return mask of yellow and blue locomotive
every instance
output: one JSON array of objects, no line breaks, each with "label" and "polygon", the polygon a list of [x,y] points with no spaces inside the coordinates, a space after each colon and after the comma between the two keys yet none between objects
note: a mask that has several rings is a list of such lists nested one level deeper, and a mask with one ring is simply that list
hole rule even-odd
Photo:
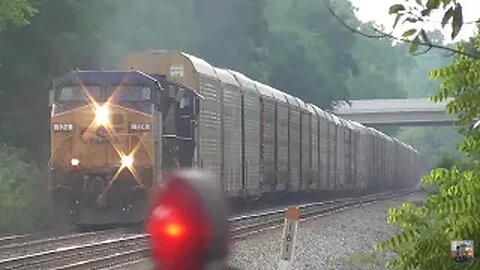
[{"label": "yellow and blue locomotive", "polygon": [[[141,222],[144,218],[150,192],[161,175],[164,163],[173,163],[177,166],[191,166],[193,137],[191,126],[193,113],[192,108],[194,101],[194,93],[183,87],[148,75],[138,71],[72,71],[54,80],[51,92],[51,135],[50,182],[56,214],[67,217],[69,221],[79,226],[102,224],[117,224]],[[176,122],[172,130],[172,125],[163,125],[165,118]],[[173,133],[172,140],[164,140],[165,131]],[[177,143],[175,137],[184,139]]]}]

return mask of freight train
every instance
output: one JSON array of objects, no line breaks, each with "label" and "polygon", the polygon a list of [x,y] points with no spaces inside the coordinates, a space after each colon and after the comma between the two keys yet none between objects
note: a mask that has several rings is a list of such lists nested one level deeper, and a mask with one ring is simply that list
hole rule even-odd
[{"label": "freight train", "polygon": [[88,71],[74,70],[55,79],[50,90],[51,126],[50,186],[57,215],[64,213],[69,221],[79,226],[102,224],[136,223],[143,220],[151,191],[162,182],[162,175],[170,169],[192,167],[210,171],[229,197],[246,200],[274,194],[299,194],[306,192],[368,191],[375,189],[392,189],[414,185],[419,180],[419,155],[415,149],[374,129],[340,118],[298,98],[252,79],[236,71],[214,67],[202,59],[185,53],[168,51],[149,51],[129,54],[123,59],[117,71],[92,70]]}]

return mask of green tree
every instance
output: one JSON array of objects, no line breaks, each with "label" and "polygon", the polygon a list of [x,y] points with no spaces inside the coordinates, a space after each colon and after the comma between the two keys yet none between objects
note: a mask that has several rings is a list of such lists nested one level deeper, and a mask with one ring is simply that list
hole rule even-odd
[{"label": "green tree", "polygon": [[456,153],[456,157],[460,157],[460,153],[458,151],[458,145],[462,137],[454,127],[407,127],[409,128],[404,128],[398,133],[398,137],[401,141],[409,144],[419,151],[422,164],[422,168],[430,170],[435,167],[435,163],[442,153],[446,152],[449,153]]},{"label": "green tree", "polygon": [[[270,75],[270,83],[280,89],[300,97],[305,100],[319,105],[324,108],[329,108],[335,100],[349,100],[350,95],[346,81],[352,74],[357,75],[359,70],[351,51],[355,40],[354,36],[337,24],[321,1],[315,0],[302,1],[286,0],[274,1],[270,0],[266,9],[271,33],[266,44],[269,51],[267,63],[271,70]],[[347,20],[355,19],[351,6],[348,1],[338,1],[343,7],[341,16]]]},{"label": "green tree", "polygon": [[[52,78],[62,73],[75,68],[98,68],[96,51],[91,49],[100,45],[100,38],[97,30],[102,24],[103,8],[101,2],[89,0],[84,1],[66,0],[44,0],[38,2],[39,15],[32,18],[31,24],[21,28],[8,28],[0,37],[0,58],[2,62],[0,77],[0,82],[2,86],[0,90],[0,140],[8,141],[17,146],[25,147],[37,153],[45,149],[47,144],[49,127],[48,122],[49,115],[48,108],[48,87]],[[45,163],[46,156],[44,152],[39,159]]]},{"label": "green tree", "polygon": [[[480,153],[480,132],[472,127],[471,122],[479,117],[480,111],[478,104],[480,97],[478,89],[480,82],[480,63],[477,56],[480,48],[480,38],[479,34],[466,43],[460,44],[455,48],[447,48],[458,53],[452,65],[431,72],[431,78],[441,81],[441,90],[433,97],[434,101],[444,100],[448,97],[454,98],[447,106],[447,113],[460,114],[457,124],[464,138],[459,148],[472,162],[467,170],[451,169],[437,169],[421,180],[424,185],[432,185],[436,187],[427,198],[426,202],[422,205],[417,207],[412,204],[407,203],[398,208],[391,208],[387,222],[399,225],[402,232],[376,246],[381,250],[397,252],[398,256],[387,264],[393,269],[478,269],[480,262],[475,262],[469,265],[463,265],[455,264],[448,256],[451,240],[466,239],[471,239],[475,241],[475,249],[479,249],[480,233],[480,222],[478,218],[480,203],[478,196],[480,189],[480,167],[478,161]],[[437,1],[429,0],[423,10],[422,14],[427,20],[431,11],[444,8],[445,12],[443,25],[451,21],[453,27],[452,38],[457,35],[463,22],[461,5],[460,1],[439,0]],[[407,9],[402,5],[395,5],[390,9],[391,13],[397,13]],[[417,38],[416,43],[427,40],[425,37]]]},{"label": "green tree", "polygon": [[28,18],[33,16],[37,14],[38,10],[27,0],[0,0],[0,32],[4,31],[9,23],[15,26],[23,26],[29,24]]},{"label": "green tree", "polygon": [[[416,64],[413,68],[414,72],[400,72],[398,79],[399,78],[409,98],[422,98],[429,97],[437,93],[440,87],[440,82],[429,80],[428,77],[429,72],[437,68],[446,66],[452,63],[453,57],[448,53],[438,50],[433,50],[426,54],[415,55]],[[431,32],[427,32],[431,40],[436,40],[435,44],[442,44],[444,40],[443,34],[438,30]]]},{"label": "green tree", "polygon": [[446,152],[442,152],[439,156],[438,161],[437,159],[435,168],[451,169],[455,166],[456,167],[463,171],[464,171],[470,168],[468,160],[467,160],[462,156],[461,156],[457,153]]},{"label": "green tree", "polygon": [[[414,67],[416,67],[416,59],[406,53],[402,45],[392,46],[391,41],[386,39],[380,40],[375,40],[362,38],[358,38],[353,49],[353,54],[359,66],[360,72],[359,76],[352,76],[349,81],[349,88],[351,93],[352,99],[392,98],[403,98],[407,97],[407,90],[403,82],[403,78],[410,76]],[[361,27],[367,27],[372,24],[368,23]]]}]

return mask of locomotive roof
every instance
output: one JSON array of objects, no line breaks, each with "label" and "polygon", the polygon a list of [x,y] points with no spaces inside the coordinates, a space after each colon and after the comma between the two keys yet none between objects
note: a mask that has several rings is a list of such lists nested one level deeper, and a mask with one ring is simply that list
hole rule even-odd
[{"label": "locomotive roof", "polygon": [[93,71],[87,70],[77,70],[75,71],[71,71],[53,80],[53,87],[56,88],[65,85],[82,83],[88,85],[105,85],[128,84],[137,84],[148,85],[151,87],[160,87],[158,80],[142,72],[133,70],[131,71],[101,71],[97,70]]}]

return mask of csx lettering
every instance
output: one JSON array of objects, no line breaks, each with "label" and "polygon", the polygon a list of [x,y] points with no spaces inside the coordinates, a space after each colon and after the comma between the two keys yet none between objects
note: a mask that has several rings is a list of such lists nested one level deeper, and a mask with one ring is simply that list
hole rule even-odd
[{"label": "csx lettering", "polygon": [[53,126],[53,130],[56,131],[72,131],[73,129],[73,124],[54,124]]},{"label": "csx lettering", "polygon": [[131,130],[144,131],[149,130],[151,129],[151,125],[147,123],[145,124],[131,124],[130,127]]}]

